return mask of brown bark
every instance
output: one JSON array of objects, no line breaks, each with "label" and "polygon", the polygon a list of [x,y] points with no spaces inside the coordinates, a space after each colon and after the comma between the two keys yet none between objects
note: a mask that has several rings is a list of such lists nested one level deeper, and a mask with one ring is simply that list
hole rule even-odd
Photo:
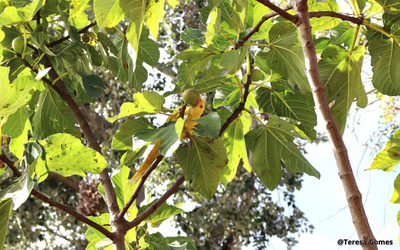
[{"label": "brown bark", "polygon": [[[112,184],[112,183],[106,167],[100,174],[100,180],[104,188],[106,196],[108,207],[110,214],[110,223],[114,232],[116,236],[113,240],[117,250],[125,250],[124,241],[125,228],[122,219],[116,220],[119,210],[115,193]],[[55,90],[66,103],[68,105],[86,138],[88,142],[88,146],[93,149],[101,153],[101,149],[96,137],[93,133],[81,110],[65,87],[65,85],[62,80],[59,80],[53,84],[48,82],[47,78],[43,78],[44,81]],[[52,66],[50,60],[46,57],[46,61],[45,66],[50,68],[49,75],[53,81],[59,77],[57,73]]]},{"label": "brown bark", "polygon": [[[357,186],[349,160],[348,153],[337,125],[334,119],[326,98],[325,90],[320,77],[318,69],[316,53],[312,37],[308,11],[307,0],[292,0],[292,5],[299,19],[296,23],[305,59],[306,71],[307,77],[313,93],[313,97],[317,108],[320,112],[326,124],[326,128],[329,140],[331,143],[333,151],[339,171],[339,175],[343,184],[347,200],[353,221],[360,240],[364,240],[368,243],[371,240],[375,240],[374,236],[371,230],[362,202],[362,196]],[[362,245],[363,249],[377,249],[376,245],[367,245]]]}]

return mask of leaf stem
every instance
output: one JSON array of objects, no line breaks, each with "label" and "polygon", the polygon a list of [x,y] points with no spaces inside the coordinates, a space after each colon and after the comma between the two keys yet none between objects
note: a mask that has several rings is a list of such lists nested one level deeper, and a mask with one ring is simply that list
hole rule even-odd
[{"label": "leaf stem", "polygon": [[[392,39],[395,37],[391,34],[385,31],[384,28],[374,23],[372,23],[366,20],[364,20],[363,23],[364,25],[369,27],[375,30],[376,30]],[[400,44],[399,41],[398,43]]]},{"label": "leaf stem", "polygon": [[[364,17],[364,19],[369,19],[380,13],[382,13],[384,9],[382,8],[377,11],[373,13],[372,13],[368,16]],[[372,5],[367,9],[367,10],[372,7]]]},{"label": "leaf stem", "polygon": [[266,125],[261,121],[259,117],[250,110],[246,108],[243,110],[247,112],[256,119],[260,124],[261,125],[265,128],[266,128]]},{"label": "leaf stem", "polygon": [[233,45],[237,44],[233,41],[227,36],[222,32],[220,31],[218,32],[225,38]]},{"label": "leaf stem", "polygon": [[355,0],[350,0],[350,3],[353,9],[353,12],[354,10],[356,16],[359,16],[360,14],[360,12],[358,4],[355,2],[353,1]]},{"label": "leaf stem", "polygon": [[267,44],[253,43],[245,43],[241,46],[256,46],[267,47],[271,47],[272,45],[271,44]]},{"label": "leaf stem", "polygon": [[65,76],[70,74],[70,72],[67,72],[65,73],[60,76],[58,76],[54,81],[53,79],[52,85],[53,85],[63,78]]},{"label": "leaf stem", "polygon": [[357,25],[357,29],[355,33],[356,34],[353,40],[353,42],[350,50],[349,53],[351,55],[353,51],[357,41],[357,39],[359,35],[359,31],[361,27],[360,25]]}]

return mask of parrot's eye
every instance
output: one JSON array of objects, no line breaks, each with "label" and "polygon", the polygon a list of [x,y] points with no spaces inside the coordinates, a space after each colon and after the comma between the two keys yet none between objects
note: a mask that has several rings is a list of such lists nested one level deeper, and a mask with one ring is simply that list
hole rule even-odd
[{"label": "parrot's eye", "polygon": [[203,108],[203,105],[200,105],[200,108]]}]

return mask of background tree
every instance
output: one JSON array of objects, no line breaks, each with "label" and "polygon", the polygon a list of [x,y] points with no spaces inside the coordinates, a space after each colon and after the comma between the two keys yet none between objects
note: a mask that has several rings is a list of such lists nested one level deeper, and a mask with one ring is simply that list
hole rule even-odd
[{"label": "background tree", "polygon": [[[374,239],[368,223],[342,138],[349,110],[355,99],[359,107],[365,107],[368,103],[360,76],[363,57],[367,47],[374,67],[373,85],[381,94],[398,95],[398,63],[392,61],[398,51],[398,2],[350,1],[350,7],[355,15],[342,15],[335,1],[294,1],[280,7],[268,1],[211,1],[187,5],[188,10],[199,10],[202,24],[188,15],[170,15],[171,22],[184,20],[186,25],[197,23],[194,27],[172,26],[171,30],[180,33],[179,37],[191,47],[181,52],[170,62],[159,64],[160,53],[155,39],[166,42],[170,33],[161,23],[165,7],[172,13],[178,2],[170,0],[167,8],[164,1],[99,1],[51,1],[35,0],[31,2],[3,2],[0,16],[2,60],[6,67],[1,68],[0,116],[3,142],[16,158],[2,151],[4,186],[0,192],[2,217],[8,221],[11,208],[19,208],[31,194],[48,204],[65,212],[89,226],[85,236],[89,241],[88,250],[115,244],[116,249],[162,246],[169,248],[184,244],[195,246],[188,237],[164,237],[160,234],[150,234],[142,229],[146,222],[155,227],[169,217],[183,212],[178,208],[164,203],[186,179],[195,192],[208,199],[229,201],[227,197],[215,197],[220,182],[227,187],[224,192],[237,194],[233,200],[241,201],[241,190],[233,188],[239,163],[249,172],[251,184],[245,193],[250,197],[252,192],[262,193],[263,189],[255,177],[270,190],[275,189],[287,174],[290,190],[299,185],[289,181],[299,177],[292,174],[302,172],[319,178],[319,173],[304,157],[293,140],[299,138],[311,141],[316,139],[314,104],[326,123],[327,135],[332,144],[358,237],[367,242]],[[46,189],[45,181],[54,172],[66,177],[73,175],[84,176],[84,172],[99,174],[99,192],[106,202],[109,211],[97,217],[86,217],[72,209],[42,194]],[[184,106],[180,112],[180,120],[155,129],[142,115],[168,114],[172,110],[165,102],[164,97],[181,93],[189,87],[209,96],[206,115],[197,120],[196,134],[185,141],[176,149],[184,123]],[[173,148],[183,173],[158,199],[138,210],[133,204],[150,174]],[[248,233],[230,227],[228,218],[220,221],[216,218],[213,235],[206,244],[218,246],[228,249],[239,243],[246,243]],[[159,149],[161,154],[137,184],[128,184],[129,168],[143,153],[150,142],[163,139]],[[142,88],[149,75],[144,63],[170,75],[176,73],[175,89],[162,95]],[[396,134],[371,167],[391,170],[397,162],[397,138]],[[91,197],[95,206],[101,206],[99,197],[92,188],[97,182],[88,182],[80,197]],[[262,236],[251,239],[256,242],[268,240],[264,236],[267,231],[285,238],[288,232],[261,228],[252,231]],[[103,133],[110,124],[100,117],[105,115],[110,123],[123,119],[116,133]],[[78,207],[81,213],[95,213],[99,208],[90,208],[83,201]],[[129,100],[130,89],[136,90],[132,100],[120,105],[109,100]],[[287,225],[296,230],[302,229],[289,217]],[[169,51],[185,49],[182,41]],[[364,249],[375,249],[375,245],[365,244]],[[296,220],[303,221],[302,214],[297,212]],[[383,25],[372,18],[382,17]],[[110,150],[125,151],[122,156]],[[5,165],[10,172],[11,179],[5,173]],[[270,218],[274,220],[282,215],[278,213]],[[101,115],[90,113],[89,107]],[[249,162],[248,149],[253,153]],[[293,246],[289,236],[288,247]],[[289,204],[293,197],[288,193]],[[182,224],[191,223],[187,218]]]}]

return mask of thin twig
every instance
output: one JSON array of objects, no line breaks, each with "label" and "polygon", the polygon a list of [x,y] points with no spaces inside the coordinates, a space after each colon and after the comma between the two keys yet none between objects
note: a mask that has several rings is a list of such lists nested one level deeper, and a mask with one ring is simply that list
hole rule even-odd
[{"label": "thin twig", "polygon": [[158,200],[146,210],[132,221],[127,223],[126,225],[128,230],[138,225],[154,212],[172,195],[173,195],[180,186],[184,181],[185,179],[183,175],[182,176],[177,179],[177,180],[165,194],[161,196],[159,200]]},{"label": "thin twig", "polygon": [[[112,240],[115,238],[115,234],[107,230],[107,229],[100,225],[88,219],[84,216],[71,209],[68,207],[53,200],[33,188],[31,192],[31,194],[38,198],[39,199],[47,203],[51,206],[55,207],[75,217],[77,220],[82,222],[94,228],[103,234],[108,238]],[[3,151],[0,157],[0,158],[3,162],[7,164],[10,169],[12,170],[14,175],[19,177],[23,174],[14,166],[14,162],[8,159],[8,158]]]},{"label": "thin twig", "polygon": [[[267,21],[269,19],[278,15],[278,13],[276,12],[272,12],[268,14],[263,16],[261,19],[253,29],[253,30],[244,37],[233,46],[233,47],[235,50],[239,49],[239,47],[243,46],[243,44],[247,41],[257,32],[258,32],[263,23]],[[283,8],[282,10],[286,11],[292,9],[292,7],[290,4]]]},{"label": "thin twig", "polygon": [[276,5],[267,0],[256,0],[260,3],[266,6],[271,9],[277,13],[282,17],[294,23],[296,23],[297,19],[297,17],[292,15],[288,13],[287,12]]},{"label": "thin twig", "polygon": [[[52,47],[61,43],[69,39],[70,37],[70,35],[68,35],[64,37],[51,43],[46,46],[48,47]],[[88,28],[90,28],[96,25],[96,22],[94,22],[90,24],[83,28],[79,31],[78,30],[78,34],[85,33],[90,29]]]},{"label": "thin twig", "polygon": [[344,21],[347,21],[360,25],[363,23],[364,18],[362,17],[358,18],[349,16],[331,11],[323,11],[319,12],[309,12],[309,18],[318,18],[323,17],[325,16],[338,18]]},{"label": "thin twig", "polygon": [[243,100],[235,110],[232,114],[232,115],[228,117],[220,128],[219,137],[221,137],[224,132],[234,120],[238,118],[239,114],[244,110],[246,101],[249,93],[249,89],[251,82],[251,75],[253,67],[251,63],[250,72],[251,73],[247,75],[246,82],[244,85],[244,89]]}]

